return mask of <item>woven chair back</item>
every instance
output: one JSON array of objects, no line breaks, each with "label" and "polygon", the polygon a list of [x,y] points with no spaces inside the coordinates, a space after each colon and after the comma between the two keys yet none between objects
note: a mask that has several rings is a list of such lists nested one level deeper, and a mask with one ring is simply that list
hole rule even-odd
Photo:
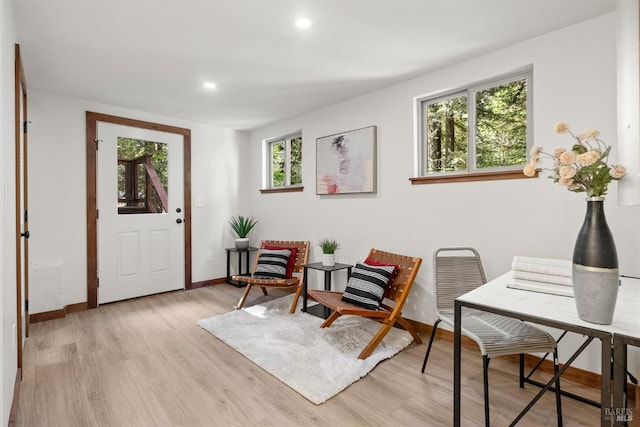
[{"label": "woven chair back", "polygon": [[454,300],[458,297],[486,283],[486,279],[479,253],[474,248],[466,247],[452,247],[438,249],[434,254],[434,275],[436,312],[445,312],[452,313],[454,309]]},{"label": "woven chair back", "polygon": [[[302,274],[304,270],[302,266],[307,263],[309,253],[309,249],[310,245],[309,241],[292,241],[270,240],[263,240],[260,246],[260,250],[266,246],[270,246],[286,248],[298,248],[298,250],[293,271]],[[257,264],[257,256],[256,258],[256,266]],[[254,269],[255,272],[255,266]]]},{"label": "woven chair back", "polygon": [[398,273],[395,279],[385,290],[384,298],[395,301],[397,305],[400,301],[403,304],[412,286],[420,266],[422,259],[396,254],[375,249],[371,249],[368,257],[377,261],[388,264],[399,265]]}]

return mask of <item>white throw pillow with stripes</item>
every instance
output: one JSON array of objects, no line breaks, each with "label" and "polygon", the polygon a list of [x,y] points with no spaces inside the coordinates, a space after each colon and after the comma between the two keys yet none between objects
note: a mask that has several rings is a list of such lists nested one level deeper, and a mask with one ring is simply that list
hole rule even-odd
[{"label": "white throw pillow with stripes", "polygon": [[370,309],[375,310],[379,309],[386,287],[389,283],[393,272],[396,266],[373,266],[357,263],[353,269],[345,290],[341,300]]},{"label": "white throw pillow with stripes", "polygon": [[261,249],[256,268],[253,276],[257,278],[274,279],[285,279],[286,277],[287,267],[292,250],[288,249],[270,250],[272,249]]}]

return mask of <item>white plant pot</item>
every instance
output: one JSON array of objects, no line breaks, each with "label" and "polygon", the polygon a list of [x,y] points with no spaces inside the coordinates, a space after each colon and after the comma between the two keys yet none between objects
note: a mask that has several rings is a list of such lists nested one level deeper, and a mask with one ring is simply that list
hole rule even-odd
[{"label": "white plant pot", "polygon": [[247,249],[249,246],[249,238],[236,238],[235,243],[236,248],[239,249]]},{"label": "white plant pot", "polygon": [[323,254],[322,257],[322,265],[325,266],[334,266],[335,264],[335,253],[333,254]]}]

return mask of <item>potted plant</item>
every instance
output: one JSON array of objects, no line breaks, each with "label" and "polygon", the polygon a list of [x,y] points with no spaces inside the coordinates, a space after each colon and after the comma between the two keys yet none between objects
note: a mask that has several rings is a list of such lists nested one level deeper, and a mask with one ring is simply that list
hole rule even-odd
[{"label": "potted plant", "polygon": [[335,266],[335,251],[340,247],[337,241],[333,239],[329,239],[323,238],[318,243],[322,250],[323,254],[322,265],[327,266]]},{"label": "potted plant", "polygon": [[237,216],[233,217],[228,221],[236,235],[235,245],[237,249],[247,249],[249,246],[249,240],[248,235],[253,228],[254,228],[258,221],[251,216],[246,217],[242,215]]}]

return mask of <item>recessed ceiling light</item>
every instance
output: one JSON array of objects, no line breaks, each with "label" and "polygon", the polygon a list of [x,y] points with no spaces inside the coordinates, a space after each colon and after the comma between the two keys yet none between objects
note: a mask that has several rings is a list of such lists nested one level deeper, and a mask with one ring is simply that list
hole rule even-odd
[{"label": "recessed ceiling light", "polygon": [[203,86],[207,89],[215,89],[217,87],[215,83],[214,82],[210,82],[206,81],[208,82],[204,82]]},{"label": "recessed ceiling light", "polygon": [[308,29],[311,25],[311,21],[308,19],[304,18],[300,18],[295,21],[296,28],[297,27],[301,29]]}]

